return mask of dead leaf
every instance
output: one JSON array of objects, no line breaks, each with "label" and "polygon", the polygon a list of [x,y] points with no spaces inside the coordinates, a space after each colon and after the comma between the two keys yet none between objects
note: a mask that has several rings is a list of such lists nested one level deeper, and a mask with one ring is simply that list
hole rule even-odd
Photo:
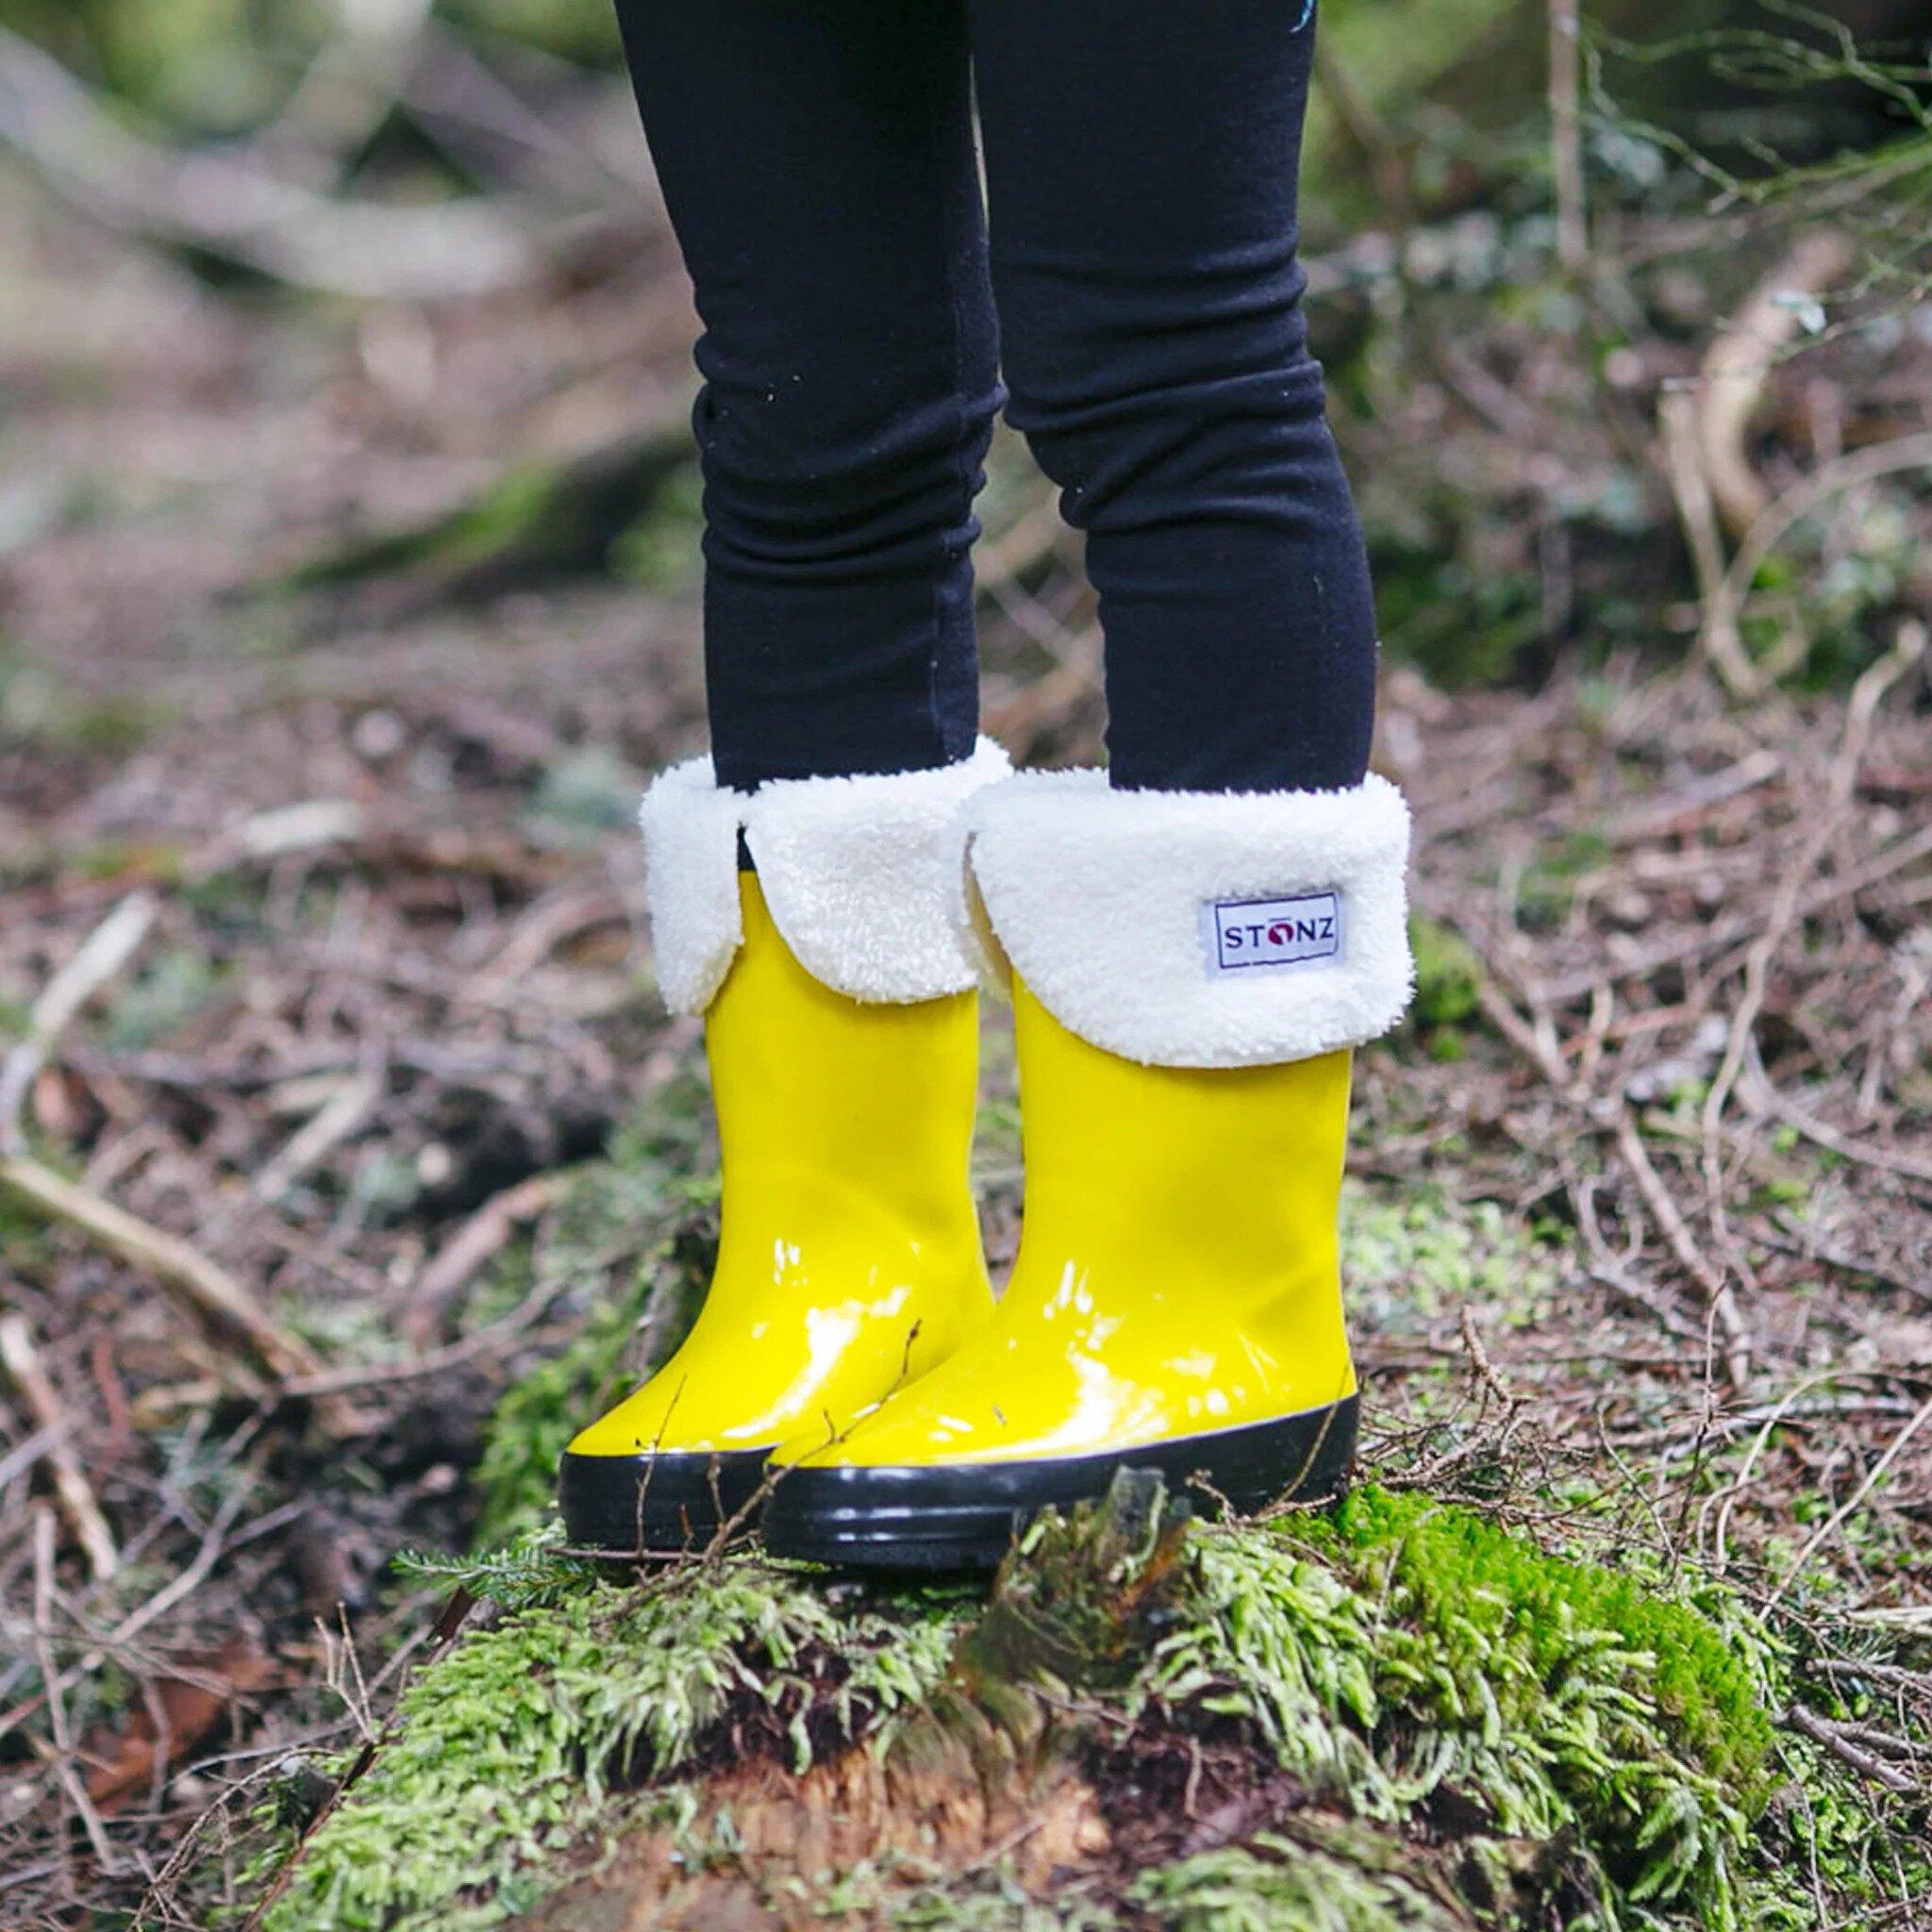
[{"label": "dead leaf", "polygon": [[142,1681],[142,1700],[116,1728],[97,1730],[82,1740],[79,1756],[91,1766],[86,1784],[89,1798],[102,1814],[114,1813],[125,1800],[151,1788],[158,1773],[181,1761],[209,1736],[234,1701],[269,1684],[275,1674],[275,1663],[248,1636],[237,1634],[212,1653],[190,1653],[178,1658],[168,1674]]}]

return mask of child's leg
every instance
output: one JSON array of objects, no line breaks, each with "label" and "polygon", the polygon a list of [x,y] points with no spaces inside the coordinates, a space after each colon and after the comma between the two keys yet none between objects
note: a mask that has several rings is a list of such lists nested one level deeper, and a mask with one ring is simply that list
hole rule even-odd
[{"label": "child's leg", "polygon": [[970,509],[999,391],[979,194],[973,149],[963,6],[930,0],[620,0],[620,16],[648,137],[706,328],[698,358],[707,384],[695,416],[706,478],[707,659],[713,747],[720,783],[747,790],[767,779],[915,770],[958,761],[974,749],[977,699],[969,548],[978,530]]},{"label": "child's leg", "polygon": [[1356,785],[1365,769],[1373,715],[1374,622],[1360,535],[1324,415],[1320,370],[1307,352],[1295,250],[1297,164],[1314,29],[1297,0],[969,0],[991,206],[993,271],[1014,422],[1062,489],[1068,520],[1090,533],[1088,558],[1107,636],[1110,758],[1115,785],[1169,789],[1329,789]]}]

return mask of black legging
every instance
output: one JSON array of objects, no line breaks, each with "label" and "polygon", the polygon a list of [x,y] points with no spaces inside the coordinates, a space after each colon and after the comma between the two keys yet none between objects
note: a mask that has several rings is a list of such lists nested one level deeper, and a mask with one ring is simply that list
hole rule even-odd
[{"label": "black legging", "polygon": [[[707,665],[714,753],[722,783],[931,767],[970,751],[978,708],[970,549],[979,531],[972,508],[1005,370],[1009,411],[1083,532],[1106,641],[1113,780],[1129,787],[1265,790],[1353,786],[1364,773],[1373,714],[1374,621],[1359,530],[1330,435],[1300,305],[1295,198],[1313,28],[1307,0],[618,0],[643,120],[704,321],[696,421],[706,482]],[[975,80],[987,170],[991,250],[975,166],[971,105]]]}]

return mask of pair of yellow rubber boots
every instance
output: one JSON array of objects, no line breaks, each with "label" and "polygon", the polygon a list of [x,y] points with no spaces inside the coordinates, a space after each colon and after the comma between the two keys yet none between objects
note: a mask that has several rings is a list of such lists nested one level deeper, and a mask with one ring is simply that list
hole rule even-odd
[{"label": "pair of yellow rubber boots", "polygon": [[[704,1013],[724,1174],[720,1247],[708,1295],[688,1339],[644,1387],[579,1434],[564,1457],[560,1495],[572,1544],[626,1557],[691,1550],[756,1517],[774,1551],[859,1568],[933,1571],[991,1566],[1032,1511],[1103,1492],[1120,1467],[1154,1468],[1208,1510],[1329,1492],[1346,1476],[1356,1432],[1356,1386],[1341,1310],[1336,1229],[1353,1046],[1393,1024],[1410,992],[1404,884],[1409,826],[1399,792],[1374,776],[1351,791],[1231,795],[1113,791],[1101,772],[1012,774],[995,746],[932,773],[771,783],[750,796],[719,790],[702,759],[660,777],[642,810],[659,981],[675,1008]],[[1011,990],[1026,1172],[1023,1241],[1005,1293],[992,1297],[968,1175],[977,1086],[977,981]]]}]

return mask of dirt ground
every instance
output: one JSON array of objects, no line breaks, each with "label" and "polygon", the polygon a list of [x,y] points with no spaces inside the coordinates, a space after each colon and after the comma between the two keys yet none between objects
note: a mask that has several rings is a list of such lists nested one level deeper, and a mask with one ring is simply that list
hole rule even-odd
[{"label": "dirt ground", "polygon": [[[630,813],[643,776],[701,741],[691,493],[679,441],[691,320],[661,228],[646,225],[571,284],[426,308],[354,308],[228,286],[79,223],[0,177],[0,1034],[30,1042],[75,959],[115,954],[15,1091],[0,1207],[8,1367],[0,1420],[0,1923],[193,1923],[258,1879],[198,1862],[267,1788],[375,1730],[429,1634],[439,1595],[390,1571],[399,1547],[466,1548],[492,1406],[580,1327],[636,1261],[618,1245],[566,1275],[531,1263],[569,1192],[697,1062],[693,1030],[666,1022],[650,985]],[[1414,1022],[1362,1058],[1351,1208],[1372,1473],[1449,1485],[1479,1464],[1557,1517],[1566,1484],[1616,1494],[1634,1524],[1831,1642],[1880,1628],[1911,1641],[1890,1712],[1833,1735],[1901,1807],[1925,1807],[1932,1697],[1932,806],[1924,634],[1910,626],[1853,682],[1739,706],[1676,638],[1577,651],[1500,688],[1449,693],[1391,660],[1376,756],[1415,805],[1424,995]],[[988,718],[1018,757],[1060,762],[1096,749],[1091,611],[1049,508],[1004,451],[989,504]],[[474,525],[408,541],[380,569],[359,547],[478,504],[508,449],[533,467],[588,447],[653,491],[649,519],[608,531],[596,470],[507,554]],[[991,1244],[1010,1250],[1015,1176],[991,1163]],[[604,536],[591,570],[571,545],[572,516]]]}]

